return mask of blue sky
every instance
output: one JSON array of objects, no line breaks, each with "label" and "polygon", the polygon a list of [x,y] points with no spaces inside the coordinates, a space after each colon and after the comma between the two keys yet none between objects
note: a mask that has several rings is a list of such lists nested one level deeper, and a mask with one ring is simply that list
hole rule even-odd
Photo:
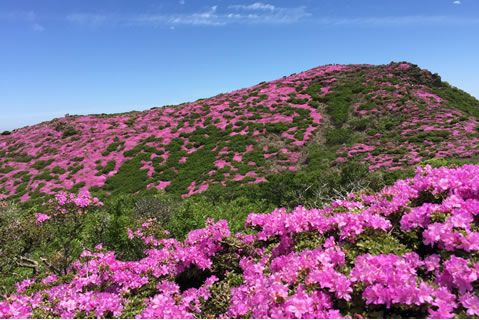
[{"label": "blue sky", "polygon": [[244,87],[321,65],[335,63],[365,63],[378,64],[407,60],[438,73],[447,81],[479,97],[479,0],[298,0],[294,1],[216,0],[179,0],[163,1],[141,0],[0,0],[0,130],[7,130],[69,114],[108,113],[147,109],[152,107],[189,101]]}]

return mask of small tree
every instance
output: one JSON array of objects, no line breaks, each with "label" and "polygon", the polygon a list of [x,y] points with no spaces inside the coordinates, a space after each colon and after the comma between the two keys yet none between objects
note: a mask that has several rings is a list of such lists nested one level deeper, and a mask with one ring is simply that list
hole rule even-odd
[{"label": "small tree", "polygon": [[20,272],[18,268],[24,269],[31,269],[33,274],[38,273],[39,263],[33,262],[27,257],[34,248],[39,245],[39,239],[43,238],[42,234],[43,230],[39,229],[32,220],[30,216],[13,203],[9,202],[0,201],[0,296],[6,292],[14,283],[23,279],[24,273]]},{"label": "small tree", "polygon": [[58,193],[53,200],[49,202],[49,214],[41,213],[36,213],[36,221],[39,226],[44,229],[46,236],[43,240],[42,246],[46,252],[53,250],[49,261],[43,260],[44,263],[54,272],[60,275],[66,274],[68,268],[84,248],[84,245],[81,240],[81,234],[84,229],[86,221],[85,216],[91,210],[104,204],[96,198],[91,196],[88,191],[81,191],[77,194],[62,192]]}]

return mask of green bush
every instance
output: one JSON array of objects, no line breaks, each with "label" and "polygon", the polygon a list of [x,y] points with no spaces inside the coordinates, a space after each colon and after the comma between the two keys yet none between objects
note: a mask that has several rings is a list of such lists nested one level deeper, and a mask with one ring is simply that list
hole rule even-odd
[{"label": "green bush", "polygon": [[38,170],[42,170],[43,169],[49,165],[54,161],[54,159],[50,159],[48,160],[39,160],[32,165],[32,168],[34,168]]},{"label": "green bush", "polygon": [[447,138],[451,134],[449,131],[441,130],[435,130],[437,131],[420,132],[408,138],[408,142],[413,142],[420,143],[426,140],[428,140],[434,142],[438,142],[442,141]]},{"label": "green bush", "polygon": [[352,130],[359,131],[364,131],[370,127],[371,125],[372,120],[368,118],[354,118],[349,121],[349,126],[350,126]]},{"label": "green bush", "polygon": [[327,130],[325,135],[326,139],[326,144],[330,146],[335,145],[340,145],[349,143],[351,140],[353,133],[350,128],[331,128]]},{"label": "green bush", "polygon": [[105,189],[112,192],[116,194],[125,193],[133,193],[141,190],[146,188],[148,178],[146,170],[141,170],[142,164],[141,162],[142,158],[141,154],[134,158],[126,161],[121,166],[116,174],[108,179],[105,184]]},{"label": "green bush", "polygon": [[70,137],[79,134],[79,130],[78,132],[74,127],[70,126],[66,126],[68,127],[63,128],[62,137],[64,139],[68,137]]},{"label": "green bush", "polygon": [[246,217],[250,212],[261,213],[270,211],[274,208],[265,201],[249,199],[245,197],[239,197],[233,200],[226,200],[218,202],[213,202],[207,198],[200,195],[199,196],[191,197],[181,202],[175,211],[166,227],[174,236],[180,239],[184,238],[189,231],[195,229],[204,227],[206,219],[211,218],[215,220],[224,219],[228,220],[230,229],[233,233],[243,230]]},{"label": "green bush", "polygon": [[374,102],[369,102],[364,104],[363,104],[357,109],[360,110],[372,110],[376,108],[377,108],[377,104]]},{"label": "green bush", "polygon": [[58,166],[56,166],[52,169],[52,173],[59,174],[63,174],[67,171],[66,170]]},{"label": "green bush", "polygon": [[2,166],[4,167],[0,167],[0,173],[5,174],[10,172],[14,170],[14,168],[10,166]]},{"label": "green bush", "polygon": [[32,274],[32,269],[19,267],[23,263],[21,257],[29,258],[33,248],[39,247],[39,241],[42,237],[41,231],[36,226],[29,211],[23,210],[13,203],[4,203],[0,208],[0,294],[8,292],[13,288],[14,283]]},{"label": "green bush", "polygon": [[158,194],[146,195],[141,197],[135,201],[134,208],[134,214],[142,220],[147,219],[153,218],[162,225],[166,225],[171,222],[172,219],[179,206],[179,200],[174,196],[163,192]]},{"label": "green bush", "polygon": [[287,124],[283,123],[276,123],[272,124],[268,124],[266,125],[266,129],[268,133],[276,134],[280,134],[288,130],[289,128],[289,126]]},{"label": "green bush", "polygon": [[360,77],[359,79],[355,80],[351,80],[347,79],[345,80],[339,81],[333,89],[333,91],[326,96],[327,102],[327,106],[326,111],[333,125],[338,128],[345,124],[349,117],[350,107],[356,96],[362,89],[362,81]]}]

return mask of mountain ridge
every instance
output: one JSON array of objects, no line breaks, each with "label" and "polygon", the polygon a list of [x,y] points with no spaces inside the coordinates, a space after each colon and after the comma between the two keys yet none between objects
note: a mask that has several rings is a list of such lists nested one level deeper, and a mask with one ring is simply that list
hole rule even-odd
[{"label": "mountain ridge", "polygon": [[400,170],[434,158],[469,158],[478,156],[479,134],[478,127],[479,105],[473,97],[442,82],[439,76],[410,63],[400,62],[387,65],[334,65],[322,66],[242,89],[174,106],[155,107],[148,110],[108,115],[104,114],[65,117],[22,128],[0,136],[0,188],[4,198],[13,197],[25,201],[64,189],[116,192],[136,192],[146,188],[163,189],[187,197],[205,191],[213,185],[255,184],[265,182],[271,174],[298,171],[311,160],[307,147],[317,143],[337,153],[332,165],[340,165],[352,161],[368,164],[370,170]]}]

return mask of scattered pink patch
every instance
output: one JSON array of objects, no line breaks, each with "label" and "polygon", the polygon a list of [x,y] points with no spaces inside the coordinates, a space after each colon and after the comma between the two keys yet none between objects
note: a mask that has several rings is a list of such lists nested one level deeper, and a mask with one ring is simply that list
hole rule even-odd
[{"label": "scattered pink patch", "polygon": [[331,87],[329,86],[325,87],[322,87],[321,90],[322,94],[325,95],[329,94],[331,91]]},{"label": "scattered pink patch", "polygon": [[42,213],[37,213],[35,214],[36,222],[37,224],[41,224],[46,221],[50,219],[50,216],[46,214]]},{"label": "scattered pink patch", "polygon": [[423,90],[417,90],[415,94],[418,98],[425,99],[431,98],[431,99],[435,100],[436,103],[441,103],[443,99],[436,95]]},{"label": "scattered pink patch", "polygon": [[231,166],[231,165],[228,161],[222,160],[216,160],[215,163],[214,163],[217,168],[222,169],[227,166]]},{"label": "scattered pink patch", "polygon": [[240,154],[236,153],[233,157],[233,161],[240,162],[241,162],[243,157]]},{"label": "scattered pink patch", "polygon": [[206,191],[209,187],[208,183],[204,183],[200,184],[197,188],[196,182],[194,181],[193,181],[188,188],[188,193],[181,196],[184,198]]}]

